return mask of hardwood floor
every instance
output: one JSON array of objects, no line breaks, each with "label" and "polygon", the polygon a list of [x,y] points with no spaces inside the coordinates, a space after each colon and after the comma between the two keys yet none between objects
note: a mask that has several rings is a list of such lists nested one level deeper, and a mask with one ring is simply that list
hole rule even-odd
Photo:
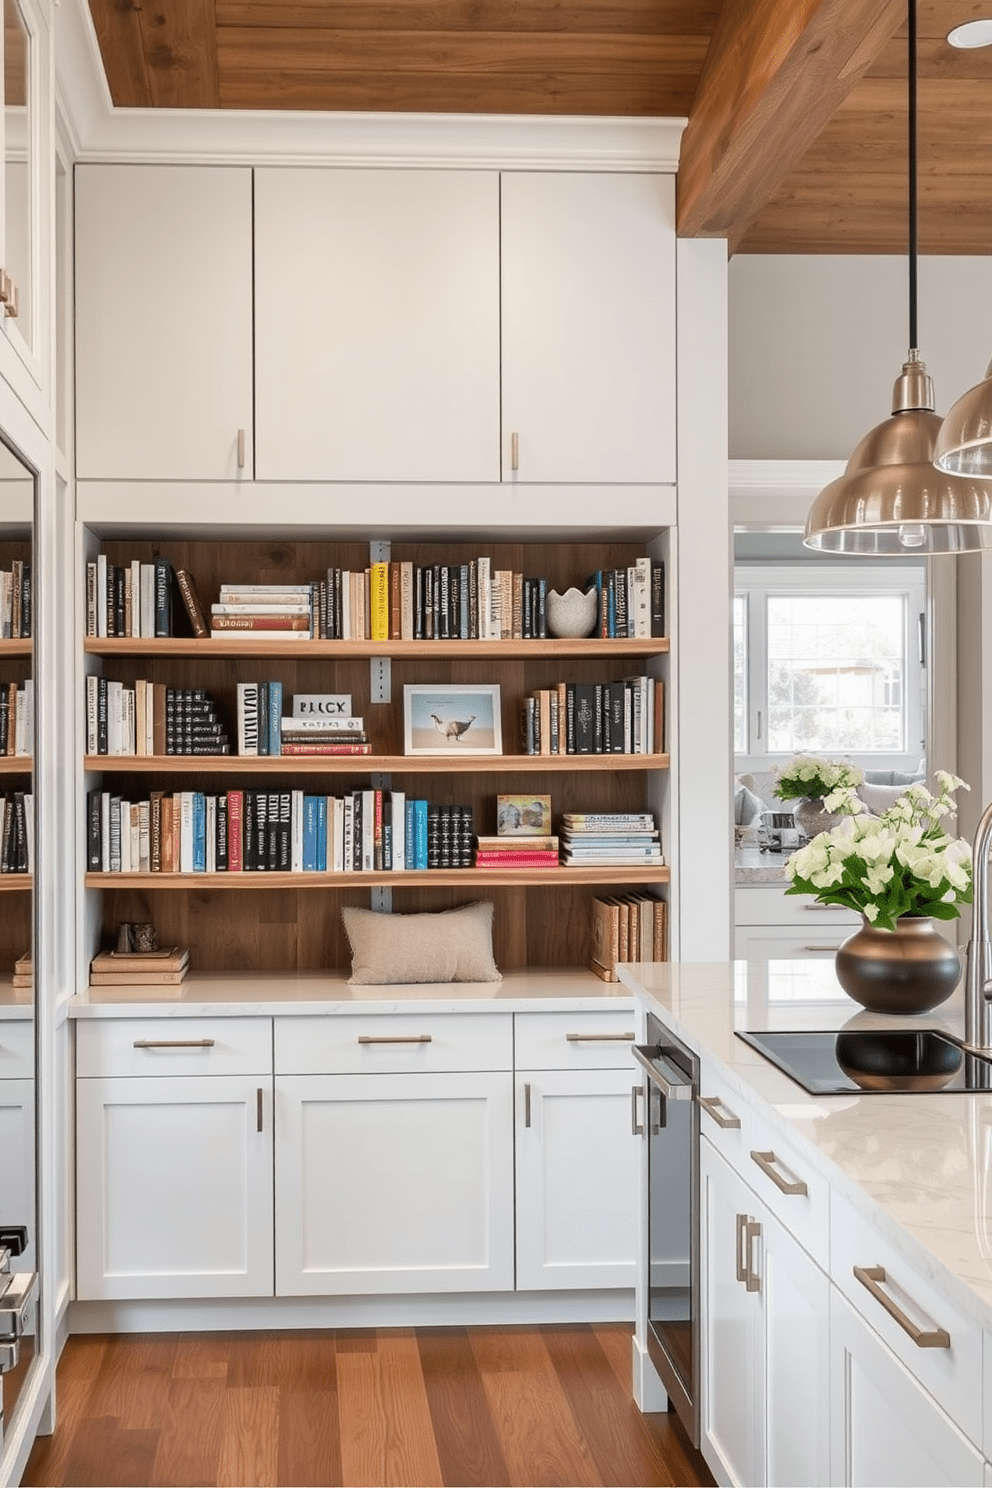
[{"label": "hardwood floor", "polygon": [[622,1325],[562,1327],[422,1328],[320,1332],[82,1335],[69,1339],[57,1371],[58,1428],[53,1436],[36,1441],[23,1481],[24,1485],[140,1485],[374,1485],[485,1485],[676,1485],[687,1488],[713,1481],[673,1414],[641,1416],[630,1399],[630,1329]]}]

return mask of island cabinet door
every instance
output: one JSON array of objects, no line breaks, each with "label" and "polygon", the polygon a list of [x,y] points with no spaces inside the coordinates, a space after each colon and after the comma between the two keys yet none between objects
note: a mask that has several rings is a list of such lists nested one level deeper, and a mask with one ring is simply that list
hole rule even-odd
[{"label": "island cabinet door", "polygon": [[273,1292],[271,1076],[235,1075],[194,1077],[85,1078],[77,1080],[77,1295],[81,1300],[271,1296]]},{"label": "island cabinet door", "polygon": [[508,1072],[279,1076],[276,1091],[276,1289],[279,1296],[508,1290],[513,1288],[513,1186],[512,1075]]},{"label": "island cabinet door", "polygon": [[518,1289],[634,1287],[637,1255],[637,1180],[640,1145],[632,1136],[632,1072],[628,1070],[529,1071],[516,1076],[516,1245]]},{"label": "island cabinet door", "polygon": [[835,1288],[831,1288],[831,1481],[836,1484],[880,1488],[935,1488],[939,1485],[981,1485],[986,1478],[983,1457],[876,1333],[861,1319]]}]

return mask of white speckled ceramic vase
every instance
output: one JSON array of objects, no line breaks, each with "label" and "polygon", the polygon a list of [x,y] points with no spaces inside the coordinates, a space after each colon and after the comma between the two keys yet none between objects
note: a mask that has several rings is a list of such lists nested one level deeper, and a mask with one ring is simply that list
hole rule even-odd
[{"label": "white speckled ceramic vase", "polygon": [[550,635],[559,638],[576,638],[588,636],[592,632],[597,618],[598,596],[595,587],[584,592],[572,586],[562,594],[552,589],[547,596],[547,622]]}]

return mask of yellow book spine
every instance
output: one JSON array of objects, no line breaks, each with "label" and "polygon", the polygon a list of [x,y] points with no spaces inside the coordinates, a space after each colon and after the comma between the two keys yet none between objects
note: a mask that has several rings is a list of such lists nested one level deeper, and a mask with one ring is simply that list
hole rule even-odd
[{"label": "yellow book spine", "polygon": [[370,619],[371,633],[370,638],[374,641],[387,641],[389,637],[389,564],[383,560],[371,564],[370,583]]}]

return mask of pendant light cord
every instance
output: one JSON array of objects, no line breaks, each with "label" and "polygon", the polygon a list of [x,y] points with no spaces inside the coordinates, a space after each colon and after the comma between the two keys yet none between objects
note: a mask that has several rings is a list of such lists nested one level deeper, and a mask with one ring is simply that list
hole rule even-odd
[{"label": "pendant light cord", "polygon": [[909,336],[910,352],[915,356],[918,349],[917,298],[917,260],[918,246],[917,223],[917,11],[916,0],[908,0],[908,200]]}]

